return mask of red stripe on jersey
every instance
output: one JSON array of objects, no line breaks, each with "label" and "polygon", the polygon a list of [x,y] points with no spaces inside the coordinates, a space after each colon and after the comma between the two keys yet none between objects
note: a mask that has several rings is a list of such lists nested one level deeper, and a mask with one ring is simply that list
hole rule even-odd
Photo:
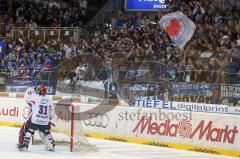
[{"label": "red stripe on jersey", "polygon": [[27,103],[31,108],[35,103],[35,101],[30,101]]}]

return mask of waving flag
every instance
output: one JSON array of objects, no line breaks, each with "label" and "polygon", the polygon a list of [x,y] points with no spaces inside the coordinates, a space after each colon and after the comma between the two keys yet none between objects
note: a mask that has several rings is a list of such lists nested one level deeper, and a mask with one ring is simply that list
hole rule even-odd
[{"label": "waving flag", "polygon": [[172,41],[173,42],[180,48],[183,49],[183,48],[186,44],[192,37],[196,29],[196,25],[187,17],[181,12],[178,11],[178,12],[171,13],[166,15],[161,18],[159,23],[162,29],[168,34]]},{"label": "waving flag", "polygon": [[43,67],[46,71],[51,71],[53,66],[53,61],[50,59],[48,59],[44,62]]}]

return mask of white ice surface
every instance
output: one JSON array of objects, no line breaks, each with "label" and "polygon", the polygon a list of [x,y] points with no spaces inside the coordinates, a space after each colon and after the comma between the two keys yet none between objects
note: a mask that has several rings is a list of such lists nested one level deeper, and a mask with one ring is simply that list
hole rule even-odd
[{"label": "white ice surface", "polygon": [[0,127],[0,159],[235,159],[232,157],[222,156],[218,155],[214,155],[202,153],[186,151],[158,147],[143,145],[133,144],[114,141],[101,140],[97,139],[89,139],[90,143],[97,145],[99,152],[69,152],[69,148],[66,146],[56,146],[56,152],[49,152],[45,151],[43,145],[30,145],[28,152],[19,152],[15,147],[18,137],[18,133],[19,129],[10,127]]}]

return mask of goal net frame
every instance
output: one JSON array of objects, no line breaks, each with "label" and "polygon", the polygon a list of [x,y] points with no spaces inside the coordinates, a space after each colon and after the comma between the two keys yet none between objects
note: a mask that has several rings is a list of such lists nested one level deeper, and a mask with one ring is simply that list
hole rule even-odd
[{"label": "goal net frame", "polygon": [[[60,102],[58,103],[54,103],[55,116],[53,120],[52,121],[55,126],[51,126],[51,132],[61,133],[66,135],[66,136],[71,139],[65,140],[67,141],[61,140],[62,141],[55,140],[54,133],[53,136],[56,145],[64,145],[69,144],[69,148],[70,152],[83,151],[97,151],[97,147],[96,146],[89,143],[84,133],[81,122],[77,117],[75,113],[79,112],[79,107],[67,102]],[[32,144],[35,145],[39,144],[43,144],[43,143],[40,138],[37,138],[36,134],[35,134],[32,139]],[[63,127],[66,126],[66,128]]]}]

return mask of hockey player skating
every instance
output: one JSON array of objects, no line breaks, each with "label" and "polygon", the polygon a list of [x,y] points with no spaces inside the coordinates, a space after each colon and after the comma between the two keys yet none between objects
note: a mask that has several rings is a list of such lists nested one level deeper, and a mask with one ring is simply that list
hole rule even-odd
[{"label": "hockey player skating", "polygon": [[46,90],[45,86],[41,85],[34,88],[36,89],[29,88],[26,92],[24,96],[24,98],[27,103],[30,107],[30,112],[29,116],[27,120],[23,125],[20,131],[19,136],[19,143],[16,147],[21,151],[25,151],[28,149],[31,138],[34,134],[35,131],[38,130],[41,138],[45,144],[46,148],[46,150],[50,151],[54,151],[55,144],[52,136],[50,130],[50,121],[53,117],[54,113],[52,100],[47,97],[46,94]]}]

